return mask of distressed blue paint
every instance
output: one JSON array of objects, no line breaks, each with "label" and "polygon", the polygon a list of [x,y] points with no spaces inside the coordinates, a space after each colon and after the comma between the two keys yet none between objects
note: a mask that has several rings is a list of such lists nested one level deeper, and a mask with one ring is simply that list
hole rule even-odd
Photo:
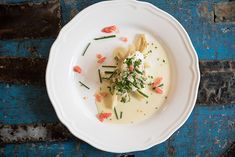
[{"label": "distressed blue paint", "polygon": [[[174,0],[170,1],[165,1],[163,0],[159,1],[147,0],[151,3],[171,14],[173,16],[183,25],[191,38],[191,39],[200,59],[207,59],[211,60],[216,59],[235,59],[235,34],[234,23],[210,23],[206,18],[201,16],[198,9],[200,5],[206,3],[202,0],[198,1],[178,1]],[[47,57],[49,52],[50,46],[54,39],[45,39],[43,40],[31,40],[15,41],[0,41],[0,55],[25,56],[31,56],[29,52],[26,47],[32,45],[37,45],[38,49],[38,54],[35,55],[37,56]],[[60,0],[61,4],[62,20],[62,24],[65,24],[80,11],[88,6],[92,4],[101,1],[99,0],[82,0],[78,1],[74,0]],[[208,8],[211,9],[213,3],[222,2],[218,0],[208,2]],[[14,2],[24,2],[29,0],[10,0],[9,3]],[[34,0],[34,2],[40,2],[44,0]],[[1,3],[6,3],[6,0]]]},{"label": "distressed blue paint", "polygon": [[[27,57],[34,57],[47,58],[50,50],[50,48],[53,43],[55,39],[24,39],[22,40],[0,40],[0,56],[8,56]],[[32,52],[32,48],[35,48],[35,52]]]},{"label": "distressed blue paint", "polygon": [[31,123],[36,122],[57,122],[58,120],[56,115],[47,95],[46,88],[44,87],[39,86],[35,85],[18,85],[0,84],[0,123],[11,124]]},{"label": "distressed blue paint", "polygon": [[[224,106],[199,107],[197,106],[188,120],[170,139],[163,143],[148,150],[134,153],[137,157],[154,156],[172,156],[167,152],[170,146],[174,147],[176,156],[217,156],[223,152],[235,138],[235,128],[231,124],[235,124],[235,105],[228,105]],[[208,1],[203,0],[193,1],[171,0],[146,0],[149,2],[166,11],[176,18],[185,28],[191,38],[200,59],[206,60],[225,59],[235,59],[235,30],[234,23],[212,23],[200,15],[199,5]],[[57,122],[58,120],[46,94],[45,87],[30,85],[9,85],[0,83],[0,123],[13,124],[43,122]],[[76,139],[70,140],[72,141],[49,143],[50,142],[30,144],[17,144],[7,145],[0,148],[0,156],[40,156],[63,156],[67,157],[74,156],[116,156],[118,155],[97,150],[84,142],[82,142],[80,146]],[[52,43],[55,39],[35,39],[33,40],[25,39],[23,40],[12,40],[0,41],[0,56],[36,57],[40,57],[47,58]],[[77,13],[88,6],[101,0],[60,0],[62,16],[62,24],[65,24]],[[46,0],[0,0],[1,3],[36,2],[41,2]],[[220,0],[211,0],[208,4],[209,12],[212,8],[212,3],[223,2]],[[36,46],[36,53],[31,53],[28,48]]]},{"label": "distressed blue paint", "polygon": [[[230,121],[235,122],[235,105],[225,105],[227,106],[200,107],[196,107],[190,117],[184,125],[165,142],[159,145],[153,147],[145,151],[136,152],[127,154],[134,154],[138,157],[155,156],[172,156],[168,149],[169,147],[173,147],[175,151],[175,156],[217,156],[223,152],[235,139],[235,128],[229,124]],[[72,139],[72,140],[64,142],[49,142],[30,144],[10,144],[0,149],[0,156],[29,156],[34,156],[40,154],[40,156],[55,156],[57,155],[61,157],[79,157],[85,156],[90,157],[92,156],[103,157],[101,156],[110,157],[116,156],[124,154],[116,154],[104,152],[96,149],[89,145],[84,142],[79,143],[76,139]],[[1,152],[5,152],[2,155]]]}]

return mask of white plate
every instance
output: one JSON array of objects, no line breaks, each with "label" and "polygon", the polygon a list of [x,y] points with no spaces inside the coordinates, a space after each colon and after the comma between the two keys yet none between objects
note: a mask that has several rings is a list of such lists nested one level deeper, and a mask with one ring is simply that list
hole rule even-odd
[{"label": "white plate", "polygon": [[[51,101],[61,122],[69,129],[72,134],[99,149],[111,152],[127,152],[144,150],[149,148],[166,140],[186,121],[193,109],[196,99],[200,76],[199,71],[198,58],[189,37],[184,29],[177,20],[167,13],[148,3],[129,0],[120,0],[118,1],[106,1],[95,4],[83,10],[70,21],[61,31],[58,37],[51,48],[46,75],[46,80],[47,90]],[[97,112],[93,97],[95,88],[97,85],[97,72],[90,68],[95,62],[95,54],[100,50],[105,51],[106,54],[111,53],[117,42],[113,39],[98,42],[91,44],[83,59],[81,55],[86,46],[94,37],[105,35],[100,32],[101,28],[113,24],[117,25],[128,38],[132,39],[133,35],[137,33],[145,33],[150,38],[160,40],[167,51],[172,68],[171,89],[167,101],[162,109],[149,119],[139,123],[133,124],[118,125],[99,122],[95,116]],[[86,67],[82,76],[76,76],[72,69],[77,64]],[[92,90],[87,90],[79,86],[78,79],[82,79],[88,83]],[[89,98],[87,102],[83,100],[83,96],[88,96]]]}]

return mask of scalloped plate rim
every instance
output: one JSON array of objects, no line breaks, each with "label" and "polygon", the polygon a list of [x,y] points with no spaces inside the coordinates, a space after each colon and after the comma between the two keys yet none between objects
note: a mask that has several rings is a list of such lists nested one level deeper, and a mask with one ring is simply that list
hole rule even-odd
[{"label": "scalloped plate rim", "polygon": [[[78,14],[68,23],[62,28],[57,38],[53,44],[50,51],[46,73],[46,85],[48,94],[54,108],[59,119],[69,130],[73,135],[77,137],[95,147],[101,150],[111,152],[119,153],[145,150],[150,148],[153,146],[161,143],[168,139],[171,135],[183,125],[188,118],[192,111],[194,107],[196,101],[197,91],[199,85],[200,79],[200,74],[197,54],[187,33],[183,27],[174,17],[162,10],[151,4],[147,2],[141,2],[133,0],[120,0],[118,1],[105,1],[97,3],[90,6],[83,10]],[[126,149],[118,150],[115,148],[109,147],[106,145],[102,145],[101,143],[91,139],[90,137],[80,130],[79,132],[76,130],[71,122],[63,117],[63,113],[58,105],[55,105],[59,103],[54,99],[54,93],[51,92],[52,87],[50,83],[50,71],[52,67],[53,56],[55,55],[56,45],[57,47],[58,42],[61,38],[75,21],[75,19],[78,15],[80,17],[84,14],[90,9],[95,7],[98,5],[104,5],[107,3],[128,3],[134,5],[143,5],[142,7],[148,8],[160,13],[165,16],[165,19],[169,20],[176,28],[180,33],[182,39],[187,47],[192,59],[191,67],[190,67],[192,71],[195,76],[193,82],[194,86],[194,90],[191,91],[193,96],[189,100],[192,105],[187,108],[183,116],[175,122],[176,126],[171,127],[168,131],[157,140],[147,145],[143,145],[139,148]]]}]

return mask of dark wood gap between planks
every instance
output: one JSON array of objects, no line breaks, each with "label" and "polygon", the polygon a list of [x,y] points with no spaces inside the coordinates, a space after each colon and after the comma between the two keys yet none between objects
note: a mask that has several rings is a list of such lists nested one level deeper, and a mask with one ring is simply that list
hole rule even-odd
[{"label": "dark wood gap between planks", "polygon": [[212,2],[202,1],[198,6],[198,11],[201,17],[202,17],[208,20],[209,22],[218,23],[224,22],[229,23],[234,23],[235,21],[235,1],[223,2],[214,3]]},{"label": "dark wood gap between planks", "polygon": [[228,2],[223,2],[214,4],[214,22],[235,22],[235,1],[232,1]]},{"label": "dark wood gap between planks", "polygon": [[[235,103],[235,60],[223,60],[221,61],[200,61],[201,80],[200,83],[197,100],[197,104],[213,105],[216,104],[231,104]],[[8,57],[0,57],[0,83],[17,84],[37,84],[41,86],[45,86],[45,72],[47,64],[47,60],[40,58],[30,58]]]},{"label": "dark wood gap between planks", "polygon": [[4,40],[13,39],[29,39],[53,37],[56,37],[60,30],[61,26],[61,17],[60,4],[59,0],[49,0],[44,2],[36,3],[29,2],[27,3],[5,4],[0,4],[0,39]]}]

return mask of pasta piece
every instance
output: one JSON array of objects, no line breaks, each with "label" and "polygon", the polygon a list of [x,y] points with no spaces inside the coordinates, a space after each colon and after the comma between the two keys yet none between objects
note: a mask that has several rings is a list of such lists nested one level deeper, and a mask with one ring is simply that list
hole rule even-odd
[{"label": "pasta piece", "polygon": [[117,95],[114,93],[113,95],[109,94],[102,100],[104,100],[104,104],[106,108],[111,109],[113,109],[117,104]]},{"label": "pasta piece", "polygon": [[122,47],[119,47],[115,49],[114,52],[114,57],[116,57],[120,60],[121,60],[125,59],[127,54],[126,49]]},{"label": "pasta piece", "polygon": [[139,34],[141,35],[138,35],[135,45],[137,51],[143,52],[144,50],[147,46],[147,42],[144,34]]}]

